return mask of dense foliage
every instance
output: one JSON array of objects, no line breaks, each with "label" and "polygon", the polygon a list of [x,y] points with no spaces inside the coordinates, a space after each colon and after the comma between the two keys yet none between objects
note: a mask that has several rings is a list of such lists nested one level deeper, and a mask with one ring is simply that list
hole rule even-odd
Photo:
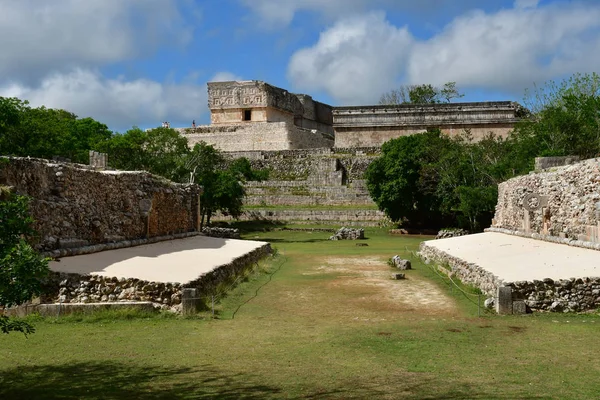
[{"label": "dense foliage", "polygon": [[[28,213],[28,198],[11,193],[7,188],[0,187],[0,306],[5,307],[22,304],[41,292],[41,280],[48,274],[48,261],[39,255],[25,239],[34,233],[31,227],[32,220]],[[7,334],[11,331],[19,331],[26,334],[34,332],[34,328],[27,323],[19,321],[0,315],[0,331]]]},{"label": "dense foliage", "polygon": [[382,156],[370,165],[366,174],[367,184],[372,197],[381,210],[385,211],[392,220],[400,222],[407,226],[437,228],[450,225],[464,227],[474,231],[480,230],[490,224],[497,198],[497,184],[514,176],[527,173],[532,170],[535,157],[576,155],[583,159],[600,156],[600,78],[597,74],[585,75],[578,74],[558,84],[551,82],[534,92],[525,102],[531,109],[506,140],[490,135],[477,142],[473,141],[468,131],[457,137],[450,138],[437,130],[391,140],[382,146]]}]

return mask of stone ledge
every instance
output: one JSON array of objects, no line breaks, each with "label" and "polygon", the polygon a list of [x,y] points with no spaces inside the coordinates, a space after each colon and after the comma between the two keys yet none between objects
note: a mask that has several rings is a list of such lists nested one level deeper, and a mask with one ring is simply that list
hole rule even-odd
[{"label": "stone ledge", "polygon": [[59,249],[42,253],[43,256],[47,257],[56,258],[95,253],[107,250],[113,250],[122,248],[133,247],[146,244],[150,244],[174,239],[178,239],[201,235],[199,232],[194,231],[192,232],[188,232],[156,237],[135,239],[116,242],[85,246],[73,248],[67,248]]},{"label": "stone ledge", "polygon": [[567,238],[563,238],[555,236],[550,235],[546,235],[538,233],[527,233],[522,231],[506,229],[507,228],[491,227],[484,230],[486,232],[493,232],[505,234],[549,242],[583,248],[594,250],[600,250],[600,243],[578,240]]}]

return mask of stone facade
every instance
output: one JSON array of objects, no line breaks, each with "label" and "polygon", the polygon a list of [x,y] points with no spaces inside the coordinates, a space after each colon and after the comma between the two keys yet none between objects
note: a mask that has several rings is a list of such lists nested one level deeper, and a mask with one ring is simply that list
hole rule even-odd
[{"label": "stone facade", "polygon": [[593,248],[600,248],[600,159],[590,159],[579,163],[514,178],[500,184],[497,207],[491,228],[504,233],[514,233],[536,238]]},{"label": "stone facade", "polygon": [[146,239],[197,231],[199,224],[199,202],[200,188],[196,185],[183,185],[173,183],[145,172],[97,171],[82,165],[59,163],[38,159],[1,157],[7,161],[0,166],[0,183],[14,187],[17,193],[31,196],[30,212],[35,220],[34,227],[39,234],[37,246],[40,250],[49,252],[54,250]]},{"label": "stone facade", "polygon": [[333,124],[335,132],[335,147],[344,147],[380,146],[385,142],[391,139],[425,131],[429,128],[439,128],[445,133],[451,135],[457,135],[468,129],[476,141],[490,133],[504,137],[513,129],[514,125],[525,112],[517,103],[509,102],[481,102],[422,105],[391,105],[369,106],[335,107],[333,111]]},{"label": "stone facade", "polygon": [[328,148],[333,146],[334,140],[331,134],[299,127],[288,121],[279,122],[253,122],[248,124],[199,126],[195,128],[176,128],[178,132],[188,139],[189,146],[193,147],[196,143],[204,142],[226,152],[267,151]]},{"label": "stone facade", "polygon": [[380,147],[383,143],[391,139],[424,131],[429,128],[438,128],[450,135],[457,135],[466,130],[470,131],[476,141],[490,133],[504,137],[512,130],[515,123],[526,111],[515,102],[492,102],[421,105],[401,105],[334,107],[316,101],[306,94],[295,94],[260,81],[208,82],[208,104],[211,114],[211,125],[179,130],[187,136],[191,147],[197,142],[203,141],[227,152],[234,152],[258,150],[283,150],[329,148]]}]

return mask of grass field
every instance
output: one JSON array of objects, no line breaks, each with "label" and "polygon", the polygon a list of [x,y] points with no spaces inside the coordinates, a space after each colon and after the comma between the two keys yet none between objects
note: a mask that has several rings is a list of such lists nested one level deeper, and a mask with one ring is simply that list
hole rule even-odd
[{"label": "grass field", "polygon": [[[327,232],[256,231],[247,233],[244,238],[269,240],[280,254],[264,262],[257,271],[235,289],[218,306],[215,320],[207,312],[197,318],[185,319],[166,315],[100,314],[92,317],[34,320],[38,332],[26,338],[18,334],[0,336],[0,399],[200,399],[204,398],[245,399],[296,398],[451,399],[597,399],[600,392],[600,352],[597,345],[600,331],[598,315],[539,314],[526,316],[477,316],[477,307],[456,290],[452,291],[432,270],[412,257],[423,237],[393,237],[381,230],[369,229],[365,248],[351,241],[327,241]],[[386,260],[395,254],[413,259],[413,269],[404,281],[392,281]]]}]

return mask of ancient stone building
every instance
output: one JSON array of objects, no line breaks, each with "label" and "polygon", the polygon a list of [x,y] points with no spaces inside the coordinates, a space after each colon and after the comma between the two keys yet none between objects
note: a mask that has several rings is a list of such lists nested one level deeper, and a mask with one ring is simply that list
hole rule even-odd
[{"label": "ancient stone building", "polygon": [[421,105],[393,105],[334,107],[313,100],[311,96],[303,94],[295,94],[260,81],[208,82],[208,99],[211,116],[211,125],[178,130],[186,135],[191,146],[203,141],[227,152],[296,150],[302,149],[379,147],[385,142],[394,138],[424,131],[429,128],[439,128],[447,134],[456,135],[466,130],[470,131],[476,141],[489,133],[506,137],[525,110],[515,102],[488,102]]},{"label": "ancient stone building", "polygon": [[335,107],[333,111],[333,124],[335,132],[335,147],[347,148],[352,147],[365,147],[380,146],[385,142],[391,139],[424,131],[430,128],[440,128],[445,134],[456,135],[468,129],[474,139],[478,140],[490,133],[500,136],[506,137],[524,111],[522,107],[516,103],[507,101],[501,102],[483,102],[417,105],[392,105]]},{"label": "ancient stone building", "polygon": [[260,81],[232,81],[228,82],[208,82],[209,107],[211,114],[211,125],[178,130],[187,136],[190,146],[202,141],[228,152],[237,151],[288,150],[333,147],[332,107],[313,100],[310,96],[301,94],[297,95]]}]

